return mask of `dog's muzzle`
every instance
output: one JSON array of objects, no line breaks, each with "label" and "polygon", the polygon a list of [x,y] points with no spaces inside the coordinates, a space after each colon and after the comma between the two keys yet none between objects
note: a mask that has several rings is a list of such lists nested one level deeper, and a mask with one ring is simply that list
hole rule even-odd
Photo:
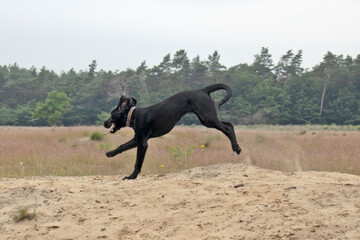
[{"label": "dog's muzzle", "polygon": [[111,132],[109,133],[114,133],[115,125],[113,122],[112,125],[111,124],[109,131]]}]

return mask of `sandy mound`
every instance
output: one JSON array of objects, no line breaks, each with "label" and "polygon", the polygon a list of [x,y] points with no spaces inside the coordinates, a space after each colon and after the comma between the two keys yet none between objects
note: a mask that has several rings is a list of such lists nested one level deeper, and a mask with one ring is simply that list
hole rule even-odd
[{"label": "sandy mound", "polygon": [[[311,172],[286,173],[262,169],[244,164],[225,164],[193,169],[163,176],[141,176],[135,181],[121,181],[122,176],[60,177],[40,177],[17,179],[0,179],[0,225],[1,239],[177,239],[360,239],[360,177],[337,173]],[[36,210],[36,219],[14,223],[11,217],[16,207],[29,207],[30,212]]]}]

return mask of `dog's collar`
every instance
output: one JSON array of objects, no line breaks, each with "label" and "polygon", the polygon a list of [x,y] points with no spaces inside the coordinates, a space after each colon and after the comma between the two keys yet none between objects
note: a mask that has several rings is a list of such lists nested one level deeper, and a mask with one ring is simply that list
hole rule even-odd
[{"label": "dog's collar", "polygon": [[137,107],[131,107],[128,113],[126,124],[127,127],[131,127],[131,119],[133,112],[136,108]]}]

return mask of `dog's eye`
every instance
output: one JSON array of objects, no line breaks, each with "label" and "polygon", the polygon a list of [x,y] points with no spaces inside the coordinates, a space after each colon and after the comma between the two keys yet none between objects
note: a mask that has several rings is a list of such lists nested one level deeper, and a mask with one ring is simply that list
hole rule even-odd
[{"label": "dog's eye", "polygon": [[121,115],[117,112],[113,112],[115,113],[112,113],[112,117],[115,118],[119,118],[120,116]]},{"label": "dog's eye", "polygon": [[123,113],[119,111],[114,111],[111,115],[112,119],[115,121],[121,120],[123,116]]}]

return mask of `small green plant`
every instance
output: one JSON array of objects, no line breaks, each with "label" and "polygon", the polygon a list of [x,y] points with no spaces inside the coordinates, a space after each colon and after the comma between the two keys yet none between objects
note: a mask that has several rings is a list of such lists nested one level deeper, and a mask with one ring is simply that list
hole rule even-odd
[{"label": "small green plant", "polygon": [[303,135],[307,134],[306,133],[306,132],[307,131],[303,130],[298,134]]},{"label": "small green plant", "polygon": [[[171,147],[169,150],[170,159],[177,163],[181,169],[185,169],[188,168],[188,158],[194,153],[195,147],[193,146],[171,146]],[[163,163],[161,166],[160,172],[162,173],[165,172],[161,169],[165,166]]]},{"label": "small green plant", "polygon": [[183,147],[179,146],[171,146],[171,148],[169,150],[170,158],[173,160],[175,160],[183,158],[185,159],[193,154],[194,150],[194,147],[190,146]]},{"label": "small green plant", "polygon": [[316,132],[312,132],[312,135],[316,135]]},{"label": "small green plant", "polygon": [[18,208],[16,211],[16,212],[13,217],[13,219],[16,223],[27,219],[30,220],[36,217],[35,209],[32,214],[28,212],[28,208]]},{"label": "small green plant", "polygon": [[94,141],[101,141],[104,137],[104,135],[98,132],[94,132],[90,135],[90,139]]}]

